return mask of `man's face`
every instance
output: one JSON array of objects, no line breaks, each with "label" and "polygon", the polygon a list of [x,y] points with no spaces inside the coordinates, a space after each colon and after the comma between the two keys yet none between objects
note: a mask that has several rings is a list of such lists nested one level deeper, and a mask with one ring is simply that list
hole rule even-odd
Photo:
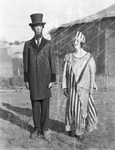
[{"label": "man's face", "polygon": [[42,25],[37,25],[33,27],[33,31],[34,31],[36,37],[40,37],[42,35],[43,27]]}]

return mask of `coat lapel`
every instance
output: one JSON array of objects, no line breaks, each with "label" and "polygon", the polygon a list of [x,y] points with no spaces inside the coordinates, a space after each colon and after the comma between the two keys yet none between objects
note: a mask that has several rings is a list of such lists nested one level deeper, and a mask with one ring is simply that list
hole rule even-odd
[{"label": "coat lapel", "polygon": [[41,42],[38,49],[38,54],[40,52],[43,47],[44,47],[47,42],[48,41],[44,38],[42,38]]},{"label": "coat lapel", "polygon": [[47,40],[43,37],[39,46],[39,49],[37,46],[35,42],[35,39],[33,38],[30,43],[30,44],[33,48],[36,54],[38,54],[40,52],[47,42]]},{"label": "coat lapel", "polygon": [[36,52],[37,54],[38,48],[35,42],[35,41],[34,37],[30,42],[30,44],[34,50],[35,54]]}]

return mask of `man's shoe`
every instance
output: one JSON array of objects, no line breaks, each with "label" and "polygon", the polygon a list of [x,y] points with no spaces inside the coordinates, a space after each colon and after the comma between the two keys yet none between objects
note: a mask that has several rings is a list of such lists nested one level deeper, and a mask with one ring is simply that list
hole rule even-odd
[{"label": "man's shoe", "polygon": [[79,141],[83,141],[85,139],[84,135],[75,135],[75,136]]},{"label": "man's shoe", "polygon": [[52,136],[49,130],[45,131],[43,133],[43,138],[49,142],[51,141],[52,137]]},{"label": "man's shoe", "polygon": [[43,136],[41,132],[39,132],[38,135],[39,138],[43,138]]},{"label": "man's shoe", "polygon": [[42,138],[42,136],[41,132],[35,131],[30,135],[30,138],[34,139],[37,138]]}]

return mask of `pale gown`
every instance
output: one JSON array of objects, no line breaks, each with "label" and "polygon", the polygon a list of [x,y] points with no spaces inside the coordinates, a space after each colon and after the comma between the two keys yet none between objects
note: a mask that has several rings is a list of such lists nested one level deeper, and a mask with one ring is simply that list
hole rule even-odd
[{"label": "pale gown", "polygon": [[[96,110],[93,98],[91,94],[89,94],[89,90],[90,90],[92,83],[90,82],[95,82],[93,78],[94,78],[96,68],[95,63],[95,62],[92,55],[89,53],[85,53],[87,54],[80,58],[76,58],[72,53],[65,55],[64,63],[63,78],[62,85],[62,89],[67,88],[70,92],[69,96],[67,97],[67,101],[65,119],[65,130],[68,131],[72,131],[74,130],[76,135],[82,135],[84,132],[86,130],[90,132],[95,129],[97,128],[97,124],[98,122]],[[81,74],[82,71],[82,76]],[[87,66],[86,64],[87,62]],[[79,83],[78,81],[79,79]]]}]

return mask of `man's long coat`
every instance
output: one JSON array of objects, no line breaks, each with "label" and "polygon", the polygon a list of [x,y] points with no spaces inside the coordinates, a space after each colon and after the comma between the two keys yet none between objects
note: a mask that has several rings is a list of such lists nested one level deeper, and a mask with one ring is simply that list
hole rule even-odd
[{"label": "man's long coat", "polygon": [[35,40],[34,38],[26,42],[25,43],[23,52],[23,56],[24,74],[24,82],[29,82],[30,95],[30,99],[35,100],[40,100],[51,97],[51,92],[48,86],[50,82],[55,82],[55,69],[54,54],[53,54],[51,42],[44,38],[42,38],[41,43],[39,47],[39,49],[37,46],[35,42]]}]

